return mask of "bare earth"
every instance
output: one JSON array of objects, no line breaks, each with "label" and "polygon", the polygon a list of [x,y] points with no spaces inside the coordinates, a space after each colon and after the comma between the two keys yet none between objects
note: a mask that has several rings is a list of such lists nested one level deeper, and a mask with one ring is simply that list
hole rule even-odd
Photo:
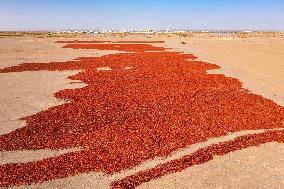
[{"label": "bare earth", "polygon": [[[201,60],[220,65],[221,69],[212,71],[212,73],[221,73],[231,77],[237,78],[244,83],[244,87],[255,93],[270,99],[284,107],[284,38],[273,37],[264,37],[241,39],[217,38],[182,38],[175,36],[165,36],[155,36],[150,40],[165,40],[166,44],[154,44],[158,46],[164,46],[196,55]],[[253,147],[231,153],[223,156],[219,156],[206,163],[188,168],[178,173],[168,175],[141,185],[140,188],[280,188],[284,187],[284,145],[276,143],[267,143],[258,147]],[[0,135],[4,134],[25,126],[24,122],[19,119],[25,116],[34,114],[65,102],[63,100],[57,99],[52,95],[57,91],[68,88],[81,87],[85,84],[70,84],[70,80],[65,78],[79,71],[50,72],[48,71],[32,72],[8,73],[0,74]],[[53,43],[63,38],[40,39],[29,37],[23,38],[8,38],[0,39],[0,68],[19,64],[25,62],[34,62],[47,63],[53,61],[65,61],[86,56],[92,57],[112,53],[118,53],[114,51],[80,50],[61,48],[62,44]],[[110,176],[100,173],[81,174],[71,177],[51,181],[41,184],[17,187],[15,188],[109,188],[112,181],[119,179],[137,172],[171,160],[193,152],[197,149],[221,141],[225,141],[247,133],[237,133],[230,136],[222,137],[199,144],[194,145],[173,154],[168,158],[150,160],[134,168]],[[0,152],[0,164],[33,161],[62,154],[81,149],[63,149],[54,151],[49,150]],[[130,36],[119,40],[145,40],[147,38],[140,36]],[[118,40],[114,37],[101,37],[91,39],[108,40]],[[180,44],[181,40],[186,44]],[[263,131],[251,131],[255,133]],[[97,68],[98,70],[107,68]]]}]

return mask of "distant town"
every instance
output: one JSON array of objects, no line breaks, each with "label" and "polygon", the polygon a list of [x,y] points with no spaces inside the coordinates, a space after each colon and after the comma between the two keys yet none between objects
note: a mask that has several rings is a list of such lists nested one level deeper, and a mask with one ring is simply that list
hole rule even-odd
[{"label": "distant town", "polygon": [[240,38],[255,37],[264,35],[268,35],[272,37],[284,37],[284,32],[268,31],[239,30],[197,30],[175,29],[167,29],[163,30],[149,29],[95,29],[91,30],[83,29],[69,29],[65,30],[59,30],[39,31],[41,30],[35,31],[0,31],[0,38],[5,37],[14,37],[33,36],[37,36],[38,38],[55,37],[63,36],[66,37],[71,37],[77,35],[104,35],[102,36],[116,35],[119,37],[124,37],[130,35],[142,35],[148,38],[152,38],[155,35],[176,35],[182,37],[180,38],[187,37],[203,37],[232,38]]},{"label": "distant town", "polygon": [[[68,29],[66,30],[26,30],[20,31],[22,30],[16,31],[0,31],[1,32],[45,32],[61,34],[100,34],[115,33],[119,33],[123,34],[124,33],[143,34],[156,34],[163,33],[161,34],[168,33],[217,33],[234,33],[243,32],[247,33],[256,32],[267,32],[265,31],[245,30],[196,30],[176,29],[165,29],[161,30],[151,29],[96,29],[92,30],[82,29]],[[269,32],[271,31],[266,31]]]},{"label": "distant town", "polygon": [[142,34],[146,34],[165,33],[191,33],[196,32],[209,33],[226,33],[245,32],[254,32],[252,31],[247,30],[245,31],[238,31],[220,30],[185,30],[167,29],[163,30],[147,29],[98,29],[94,30],[67,30],[57,31],[54,33],[59,33],[57,34],[64,33],[72,33],[91,34],[98,34],[117,33],[125,33]]}]

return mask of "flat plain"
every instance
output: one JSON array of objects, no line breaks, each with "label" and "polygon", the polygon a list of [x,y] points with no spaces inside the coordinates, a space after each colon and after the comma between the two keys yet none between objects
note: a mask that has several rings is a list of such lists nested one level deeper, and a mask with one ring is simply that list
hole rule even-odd
[{"label": "flat plain", "polygon": [[[4,175],[0,185],[21,188],[105,188],[116,187],[128,188],[136,186],[142,188],[248,188],[282,188],[284,177],[283,115],[284,97],[284,37],[280,35],[261,34],[244,37],[236,37],[201,35],[187,36],[166,34],[149,36],[143,35],[114,36],[92,35],[62,36],[43,38],[36,36],[8,37],[0,38],[0,94],[0,132],[1,136],[0,171]],[[183,140],[173,137],[170,145],[165,138],[167,153],[157,152],[153,148],[150,155],[145,151],[144,143],[138,142],[138,155],[146,157],[138,160],[124,160],[133,165],[112,168],[107,166],[98,168],[95,164],[88,172],[86,167],[82,170],[75,170],[70,174],[55,176],[49,176],[42,174],[29,178],[23,173],[15,175],[9,173],[9,165],[24,169],[39,162],[48,162],[52,159],[59,162],[59,159],[88,150],[94,144],[74,144],[56,147],[40,144],[40,139],[30,140],[32,145],[9,144],[8,140],[22,140],[21,129],[32,128],[37,124],[24,117],[34,118],[44,125],[49,119],[45,117],[39,118],[42,112],[57,111],[56,107],[77,103],[73,95],[60,98],[54,94],[66,89],[77,90],[91,86],[101,86],[91,94],[112,94],[108,87],[112,81],[114,86],[139,89],[139,79],[133,84],[124,78],[124,72],[130,72],[129,77],[135,77],[136,70],[140,77],[145,77],[148,83],[140,91],[143,95],[151,97],[152,89],[156,89],[159,95],[165,94],[165,102],[154,101],[161,98],[152,98],[153,102],[148,101],[144,104],[138,100],[146,98],[123,90],[108,96],[115,102],[115,98],[136,97],[139,109],[143,105],[150,107],[145,114],[158,116],[165,109],[152,110],[157,106],[164,103],[168,106],[179,102],[177,94],[182,96],[180,101],[184,100],[189,88],[189,96],[193,89],[185,83],[190,81],[192,86],[199,82],[205,85],[197,86],[199,92],[194,91],[194,95],[200,95],[201,100],[207,100],[206,91],[218,91],[209,94],[212,106],[219,98],[218,93],[231,90],[229,94],[236,92],[234,86],[230,89],[231,83],[238,85],[237,92],[252,100],[248,103],[238,102],[239,95],[234,96],[233,100],[229,99],[232,104],[225,108],[238,109],[241,121],[250,121],[260,126],[256,128],[247,126],[225,129],[225,133],[206,133],[209,137],[191,141],[191,136]],[[183,163],[177,162],[172,164],[173,170],[169,172],[168,163],[187,157],[199,150],[215,145],[237,140],[246,141],[249,134],[256,141],[263,136],[265,142],[261,142],[235,149],[223,154],[214,152],[213,158],[182,168]],[[70,48],[61,48],[75,40],[121,41],[136,45],[131,47],[127,46],[122,51],[123,43],[111,43],[112,49],[87,48],[82,46]],[[183,118],[170,116],[186,112],[195,117],[193,110],[187,111],[188,106],[180,106],[175,113],[169,114],[170,122],[160,122],[174,124],[183,132],[184,126],[175,120],[188,121]],[[241,118],[248,106],[255,107],[256,102],[261,104],[249,118]],[[145,52],[126,52],[142,46],[138,42],[148,41]],[[84,75],[84,69],[90,75],[95,74],[101,76],[89,82]],[[213,121],[227,115],[208,112]],[[200,113],[196,125],[205,123],[203,119],[211,119]],[[159,124],[148,128],[154,128],[157,136],[164,126]],[[173,73],[164,80],[165,87],[157,75],[164,76],[165,73]],[[189,58],[194,68],[183,66]],[[111,142],[116,133],[112,133],[104,145]],[[271,131],[273,136],[266,138],[261,134]],[[123,115],[129,110],[113,108]],[[147,132],[141,129],[137,136],[146,136]],[[188,80],[187,72],[193,75],[194,82]],[[86,61],[81,64],[93,64],[91,68],[75,62]],[[115,152],[101,152],[104,157]],[[165,64],[171,62],[168,67],[159,64],[159,60]],[[31,67],[17,66],[27,62]],[[103,110],[109,108],[98,101]],[[56,135],[57,130],[53,128],[50,135]],[[140,124],[127,117],[130,123]],[[157,170],[157,176],[153,173],[147,170]],[[194,129],[189,127],[187,131],[191,134]],[[222,121],[218,127],[226,128]],[[165,141],[156,138],[154,143]],[[67,43],[55,43],[58,41],[71,41]],[[212,86],[205,86],[207,79]],[[146,129],[148,122],[141,122]],[[158,52],[146,52],[148,48]],[[142,64],[136,59],[148,61]],[[200,65],[206,67],[205,71],[198,67]],[[159,87],[170,91],[158,91]],[[145,66],[152,60],[154,65]],[[180,79],[187,81],[179,85]],[[41,63],[44,65],[34,65],[30,63]],[[171,90],[178,93],[171,96]],[[107,122],[100,122],[111,128]],[[32,129],[32,132],[41,132],[37,129]],[[132,107],[131,102],[124,107]],[[76,65],[69,69],[68,64]],[[170,70],[171,66],[179,71]],[[155,41],[164,41],[164,43],[155,43]],[[119,52],[122,59],[116,57]],[[49,68],[50,62],[56,62]],[[10,71],[4,70],[12,66]],[[157,88],[153,85],[157,80]],[[247,106],[238,107],[242,103]],[[135,139],[127,141],[135,143]],[[181,55],[173,54],[180,51]],[[171,80],[168,87],[167,79]],[[158,53],[164,53],[162,58]],[[100,132],[110,132],[106,129]],[[120,146],[124,149],[126,143]],[[147,77],[153,78],[148,82]],[[107,99],[107,95],[100,98]],[[85,103],[79,99],[78,103]],[[211,115],[217,115],[216,119]],[[86,131],[86,134],[94,132]],[[147,178],[142,174],[148,174]]]}]

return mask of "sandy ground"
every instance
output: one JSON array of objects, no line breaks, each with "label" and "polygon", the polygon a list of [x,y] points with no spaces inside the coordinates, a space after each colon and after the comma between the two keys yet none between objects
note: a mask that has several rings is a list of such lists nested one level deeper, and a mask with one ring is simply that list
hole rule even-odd
[{"label": "sandy ground", "polygon": [[[0,134],[5,134],[25,125],[23,122],[19,120],[22,117],[27,116],[54,106],[64,103],[64,101],[53,97],[53,94],[58,91],[64,89],[81,87],[85,85],[76,83],[70,84],[71,80],[66,79],[68,76],[73,75],[79,71],[67,71],[57,72],[41,71],[39,72],[5,73],[0,74],[0,87],[1,95],[0,102],[1,106],[0,115]],[[27,62],[46,63],[54,61],[66,61],[81,57],[88,57],[101,56],[106,54],[117,53],[117,51],[77,50],[62,48],[63,44],[53,43],[58,40],[35,39],[31,38],[32,39],[0,39],[0,68],[3,68]]]},{"label": "sandy ground", "polygon": [[251,38],[249,39],[239,39],[233,40],[211,39],[204,40],[200,39],[186,39],[178,40],[187,43],[185,44],[180,44],[175,40],[171,39],[167,41],[167,46],[182,51],[194,54],[201,60],[216,64],[222,67],[220,69],[211,71],[210,73],[221,73],[231,77],[236,78],[243,82],[243,86],[254,93],[259,94],[274,101],[284,107],[284,89],[283,85],[284,77],[284,38]]},{"label": "sandy ground", "polygon": [[[176,50],[194,54],[200,60],[205,61],[219,65],[221,69],[210,71],[210,73],[220,73],[230,77],[236,78],[243,82],[243,86],[253,92],[272,100],[284,107],[284,89],[283,85],[284,81],[284,42],[283,38],[260,38],[238,39],[198,39],[186,38],[184,39],[166,39],[166,46]],[[284,144],[270,144],[261,145],[258,149],[255,147],[231,153],[222,157],[216,157],[213,161],[197,166],[191,167],[179,173],[172,174],[145,184],[140,188],[282,188],[284,184],[284,161],[283,157],[284,151]],[[184,41],[186,44],[179,43]]]},{"label": "sandy ground", "polygon": [[[220,65],[221,70],[214,70],[214,73],[221,73],[241,80],[246,88],[255,93],[270,99],[283,106],[284,102],[284,38],[254,38],[233,40],[215,39],[170,38],[166,37],[153,37],[151,40],[166,40],[164,46],[196,55],[201,60]],[[234,152],[221,157],[215,157],[213,161],[185,169],[181,172],[165,176],[141,185],[141,188],[281,188],[284,184],[284,144],[269,143],[260,146]],[[71,84],[67,77],[79,71],[50,72],[44,71],[39,72],[27,72],[0,74],[0,120],[0,134],[4,134],[26,125],[19,118],[30,115],[56,105],[64,103],[64,101],[54,98],[53,94],[60,90],[68,88],[82,87],[82,84]],[[84,56],[99,56],[109,53],[116,53],[112,51],[83,50],[63,49],[61,44],[53,44],[57,39],[16,38],[12,39],[0,39],[0,68],[27,62],[37,62],[64,61]],[[133,170],[129,170],[110,176],[99,173],[82,174],[67,178],[55,180],[46,183],[29,186],[23,186],[19,188],[108,188],[112,180],[116,179],[146,168],[158,162],[154,159]],[[46,150],[38,151],[0,152],[0,164],[18,162],[26,162],[58,155],[80,149],[61,149],[63,150],[51,151]],[[143,40],[143,37],[131,36],[128,40]],[[187,44],[179,44],[182,40]],[[109,37],[105,40],[113,39]]]},{"label": "sandy ground", "polygon": [[165,176],[157,180],[142,184],[139,188],[143,189],[150,188],[160,188],[158,189],[166,188],[170,189],[179,188],[198,188],[202,189],[213,188],[267,188],[283,188],[284,182],[284,170],[283,166],[284,158],[284,148],[283,144],[273,143],[270,143],[259,146],[261,147],[254,147],[234,152],[224,156],[217,157],[207,163],[188,168],[179,173],[175,173],[170,175]]}]

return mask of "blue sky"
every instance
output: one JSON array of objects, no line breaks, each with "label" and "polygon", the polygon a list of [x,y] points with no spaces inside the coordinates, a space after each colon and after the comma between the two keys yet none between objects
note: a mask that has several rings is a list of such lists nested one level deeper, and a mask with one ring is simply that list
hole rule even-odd
[{"label": "blue sky", "polygon": [[51,30],[74,29],[118,28],[130,28],[179,29],[220,29],[243,30],[284,30],[284,0],[0,0],[0,30]]}]

